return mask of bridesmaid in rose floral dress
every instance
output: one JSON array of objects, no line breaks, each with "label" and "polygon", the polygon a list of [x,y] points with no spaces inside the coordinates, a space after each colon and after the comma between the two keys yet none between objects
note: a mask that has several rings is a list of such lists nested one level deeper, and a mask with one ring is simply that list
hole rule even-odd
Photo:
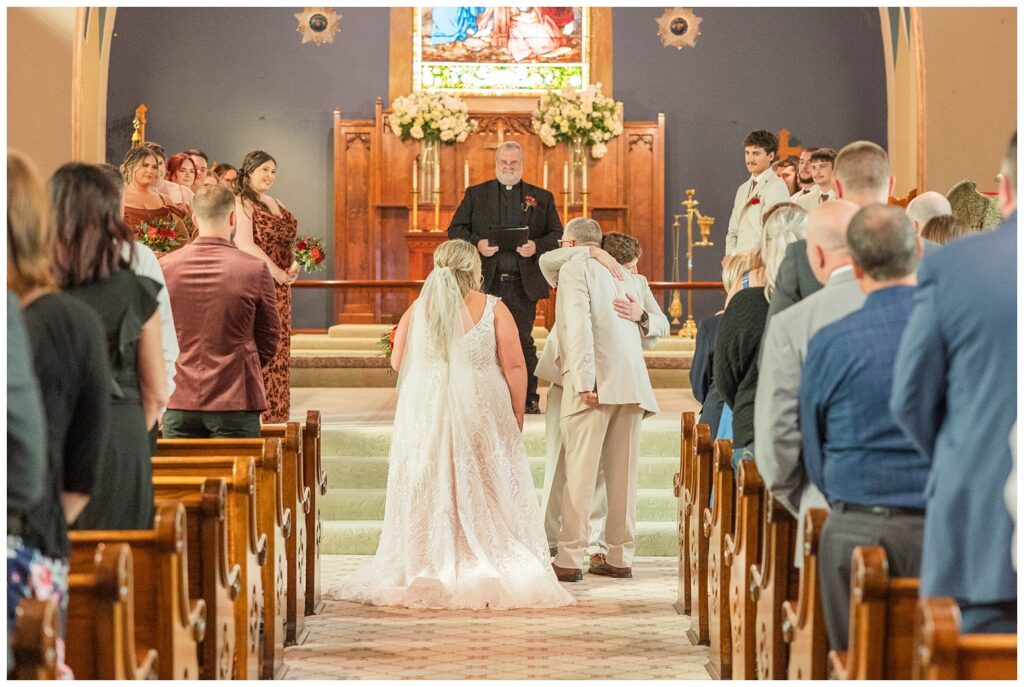
[{"label": "bridesmaid in rose floral dress", "polygon": [[280,202],[267,194],[276,177],[276,160],[265,151],[253,151],[246,156],[235,180],[237,230],[234,243],[241,249],[265,261],[275,282],[277,305],[282,327],[282,335],[277,354],[263,370],[263,374],[269,408],[260,417],[263,423],[288,422],[290,411],[290,338],[291,316],[291,285],[298,277],[298,267],[293,268],[293,245],[297,231],[297,220]]}]

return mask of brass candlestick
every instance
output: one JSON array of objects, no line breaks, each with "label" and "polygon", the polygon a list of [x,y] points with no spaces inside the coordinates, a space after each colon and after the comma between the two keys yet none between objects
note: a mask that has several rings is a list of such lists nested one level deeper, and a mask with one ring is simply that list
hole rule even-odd
[{"label": "brass candlestick", "polygon": [[[693,247],[709,247],[714,245],[709,239],[711,228],[716,220],[712,217],[703,215],[697,208],[699,202],[694,199],[695,189],[686,189],[687,198],[680,204],[686,208],[685,214],[674,215],[673,227],[675,231],[674,244],[673,278],[678,281],[678,263],[680,218],[685,216],[687,220],[687,281],[693,281]],[[698,329],[693,318],[692,291],[687,291],[687,319],[677,334],[681,337],[694,338]],[[673,318],[673,324],[679,324],[678,318],[682,311],[678,291],[675,291],[669,311]],[[700,241],[695,243],[692,234],[694,216],[699,226]]]},{"label": "brass candlestick", "polygon": [[420,199],[418,189],[414,187],[412,194],[412,211],[411,215],[412,219],[412,224],[411,231],[419,231],[418,220],[418,208]]},{"label": "brass candlestick", "polygon": [[437,232],[441,231],[440,226],[440,201],[441,195],[440,190],[436,190],[433,192],[434,200],[434,226],[433,231]]}]

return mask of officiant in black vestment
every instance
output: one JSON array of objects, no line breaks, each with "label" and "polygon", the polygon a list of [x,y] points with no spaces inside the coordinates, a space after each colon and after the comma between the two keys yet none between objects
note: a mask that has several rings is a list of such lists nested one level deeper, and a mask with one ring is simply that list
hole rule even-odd
[{"label": "officiant in black vestment", "polygon": [[[539,413],[537,382],[534,372],[537,362],[536,348],[532,335],[533,324],[536,316],[536,302],[549,296],[549,287],[538,266],[538,258],[542,254],[557,247],[562,231],[553,195],[548,191],[522,181],[524,155],[522,147],[516,142],[508,141],[498,146],[495,159],[496,179],[469,187],[448,228],[448,238],[465,240],[474,244],[481,255],[484,292],[500,297],[515,319],[527,367],[528,376],[526,413]],[[501,251],[490,245],[487,238],[492,227],[517,227],[528,226],[528,241],[513,253]]]}]

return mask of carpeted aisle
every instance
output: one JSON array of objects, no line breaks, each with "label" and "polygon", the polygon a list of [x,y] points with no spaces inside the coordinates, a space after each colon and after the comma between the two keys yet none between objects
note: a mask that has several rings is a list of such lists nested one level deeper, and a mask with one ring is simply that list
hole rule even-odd
[{"label": "carpeted aisle", "polygon": [[[671,606],[675,600],[677,565],[675,558],[640,558],[635,562],[633,579],[619,580],[587,575],[582,583],[565,584],[577,599],[577,605],[560,609],[480,612],[423,610],[363,606],[357,603],[328,600],[323,615],[306,618],[310,633],[304,645],[284,650],[290,679],[710,679],[704,667],[708,657],[708,647],[692,646],[686,636],[690,619],[677,615]],[[323,558],[323,586],[328,590],[339,578],[370,560],[369,556],[331,556]]]}]

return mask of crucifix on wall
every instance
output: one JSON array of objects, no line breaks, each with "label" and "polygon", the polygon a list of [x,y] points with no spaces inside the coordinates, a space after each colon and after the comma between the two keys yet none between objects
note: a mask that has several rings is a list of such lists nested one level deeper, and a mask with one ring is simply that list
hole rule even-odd
[{"label": "crucifix on wall", "polygon": [[799,157],[803,151],[803,146],[790,146],[790,133],[788,129],[784,128],[778,132],[779,144],[777,156],[777,160],[784,160],[791,156],[795,157]]},{"label": "crucifix on wall", "polygon": [[499,124],[497,128],[497,142],[493,144],[488,144],[483,147],[490,149],[496,149],[504,143],[504,139],[505,129],[503,124]]}]

